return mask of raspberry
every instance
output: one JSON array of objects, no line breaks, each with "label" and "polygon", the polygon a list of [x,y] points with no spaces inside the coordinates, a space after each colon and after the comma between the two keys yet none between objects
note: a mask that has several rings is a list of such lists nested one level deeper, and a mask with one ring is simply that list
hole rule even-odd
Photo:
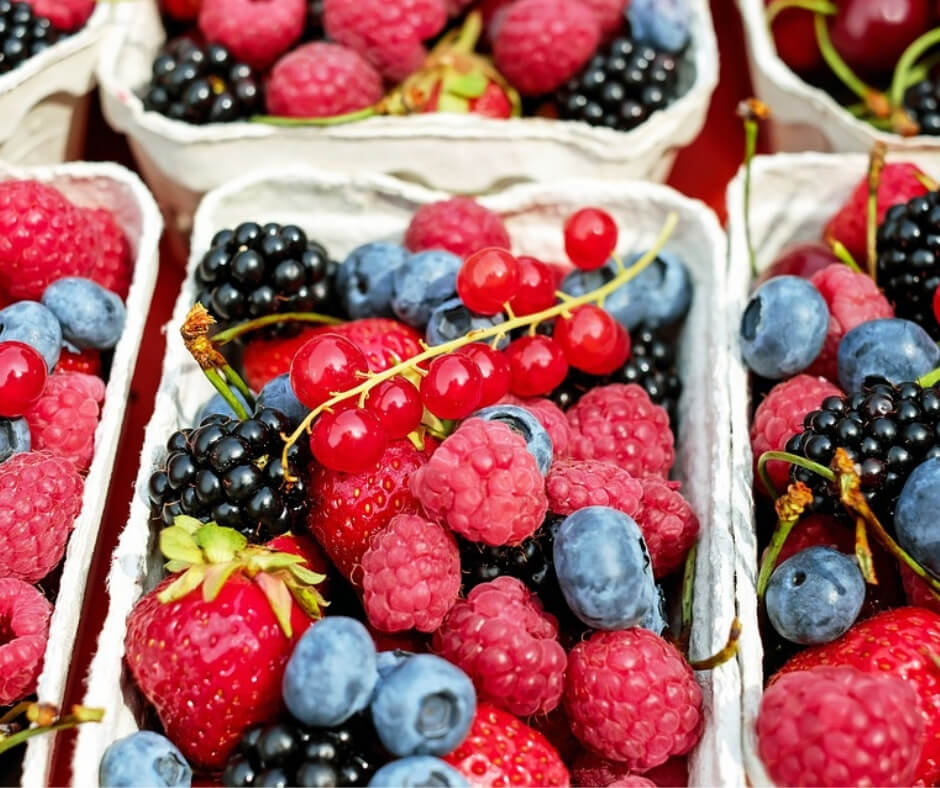
[{"label": "raspberry", "polygon": [[433,650],[465,671],[477,687],[478,698],[520,716],[551,712],[559,704],[563,689],[566,655],[558,640],[558,628],[556,619],[544,611],[537,597],[517,578],[503,576],[474,587],[466,599],[456,603],[435,635],[432,644]]},{"label": "raspberry", "polygon": [[538,420],[548,433],[552,441],[553,453],[554,460],[565,460],[570,454],[570,445],[572,441],[572,431],[563,411],[551,400],[544,398],[520,398],[508,393],[499,402],[520,406],[529,410]]},{"label": "raspberry", "polygon": [[867,275],[853,270],[841,263],[834,263],[819,271],[810,278],[823,297],[829,309],[830,317],[826,339],[819,356],[807,370],[808,374],[821,376],[834,381],[838,380],[837,356],[839,343],[845,334],[862,323],[877,319],[894,317],[894,310],[874,281]]},{"label": "raspberry", "polygon": [[647,786],[656,786],[656,783],[642,775],[634,774],[628,774],[608,784],[608,788],[644,788]]},{"label": "raspberry", "polygon": [[393,517],[387,527],[376,535],[362,559],[362,581],[364,606],[370,622],[380,631],[393,632],[415,628],[423,632],[431,632],[438,628],[457,599],[461,583],[460,558],[454,537],[438,525],[416,516],[403,514]]},{"label": "raspberry", "polygon": [[31,451],[14,455],[0,466],[0,577],[14,577],[29,582],[38,582],[57,566],[63,555],[68,537],[81,506],[83,482],[71,462],[44,451]]},{"label": "raspberry", "polygon": [[543,522],[547,509],[544,481],[533,456],[527,449],[524,439],[503,423],[470,418],[440,445],[428,462],[411,477],[411,489],[430,517],[445,521],[453,530],[470,540],[494,546],[518,544],[533,534]]},{"label": "raspberry", "polygon": [[307,6],[305,0],[203,0],[198,19],[198,26],[207,41],[224,45],[235,58],[261,70],[267,68],[301,36],[305,26]]},{"label": "raspberry", "polygon": [[596,633],[588,640],[578,644],[570,653],[565,689],[565,704],[574,733],[584,745],[609,759],[624,762],[634,770],[642,771],[666,762],[670,756],[688,753],[700,739],[703,727],[702,693],[694,678],[692,669],[675,648],[649,630],[637,628],[629,630]]},{"label": "raspberry", "polygon": [[603,37],[612,36],[619,31],[623,23],[625,7],[629,4],[629,0],[578,0],[581,4],[589,8],[597,20]]},{"label": "raspberry", "polygon": [[617,509],[635,518],[642,508],[643,485],[626,471],[610,463],[592,460],[554,461],[546,478],[546,490],[550,511],[555,514],[566,516],[580,509],[590,506],[605,506]]},{"label": "raspberry", "polygon": [[7,577],[0,580],[0,630],[2,641],[0,648],[0,705],[8,706],[19,701],[34,691],[42,666],[49,630],[49,623],[53,608],[51,603],[31,585],[15,578]]},{"label": "raspberry", "polygon": [[499,71],[524,95],[536,95],[553,91],[579,72],[595,52],[600,42],[601,30],[597,17],[589,7],[576,0],[518,0],[500,17],[493,48],[495,63]]},{"label": "raspberry", "polygon": [[33,449],[46,450],[73,463],[78,471],[87,471],[93,459],[95,431],[100,417],[100,407],[105,395],[105,384],[99,377],[82,373],[58,371],[48,377],[41,397],[24,415],[29,425]]},{"label": "raspberry", "polygon": [[291,51],[275,64],[267,84],[267,108],[272,114],[290,117],[328,117],[347,114],[367,107],[379,101],[383,94],[382,80],[377,71],[355,51],[340,45],[324,42],[313,42]]},{"label": "raspberry", "polygon": [[511,248],[511,242],[501,217],[468,197],[457,197],[421,206],[414,214],[405,234],[405,245],[412,253],[432,249],[443,249],[463,258],[467,258],[476,251],[489,247]]},{"label": "raspberry", "polygon": [[321,327],[310,327],[302,330],[300,334],[291,337],[270,339],[256,338],[247,341],[244,346],[242,361],[245,381],[253,391],[259,392],[266,383],[282,374],[289,372],[294,355],[309,339],[327,330]]},{"label": "raspberry", "polygon": [[862,785],[897,786],[911,785],[924,740],[924,723],[915,691],[904,680],[885,674],[868,674],[849,666],[835,667],[821,666],[810,670],[793,672],[781,677],[768,688],[763,696],[757,723],[758,750],[770,777],[778,784],[829,786]]},{"label": "raspberry", "polygon": [[[589,751],[583,751],[577,756],[572,768],[572,776],[574,784],[584,786],[609,786],[617,784],[617,780],[632,779],[641,776],[633,774],[625,764],[609,760]],[[642,777],[650,781],[648,784],[671,787],[688,785],[688,770],[687,759],[683,756],[677,756],[670,759],[663,764],[643,773]]]},{"label": "raspberry", "polygon": [[11,181],[0,182],[0,283],[14,299],[39,300],[47,285],[60,278],[70,276],[84,276],[94,269],[99,249],[97,238],[80,211],[53,187],[34,181]]},{"label": "raspberry", "polygon": [[55,369],[56,372],[79,372],[87,374],[100,376],[101,368],[101,360],[100,351],[91,348],[74,352],[62,347]]},{"label": "raspberry", "polygon": [[445,6],[449,17],[453,18],[458,16],[469,6],[476,0],[445,0]]},{"label": "raspberry", "polygon": [[899,563],[901,577],[904,590],[910,605],[926,608],[940,615],[940,600],[927,583],[919,577],[903,563]]},{"label": "raspberry", "polygon": [[695,543],[699,532],[699,521],[691,507],[678,491],[678,482],[667,482],[655,477],[644,477],[642,481],[642,509],[635,519],[643,534],[652,561],[655,578],[659,579],[671,573],[682,565],[688,552]]},{"label": "raspberry", "polygon": [[36,16],[47,17],[56,29],[68,32],[72,32],[83,26],[93,12],[95,5],[95,0],[26,0],[32,7]]},{"label": "raspberry", "polygon": [[[842,392],[832,383],[822,378],[801,374],[776,385],[756,408],[750,431],[750,436],[755,466],[755,483],[758,489],[763,490],[763,484],[756,473],[757,462],[763,453],[770,450],[783,451],[792,436],[803,431],[803,420],[807,413],[819,409],[823,400],[831,396],[842,396]],[[789,483],[789,465],[781,461],[771,461],[766,464],[767,473],[778,493],[784,491]]]},{"label": "raspberry", "polygon": [[88,277],[107,289],[126,299],[132,276],[133,268],[130,246],[126,237],[109,210],[102,209],[85,208],[80,210],[99,243],[98,255]]},{"label": "raspberry", "polygon": [[575,434],[572,446],[572,456],[576,459],[594,459],[610,462],[623,468],[636,477],[649,475],[668,476],[674,460],[674,442],[666,409],[652,403],[646,391],[637,384],[612,384],[594,389],[583,396],[566,414]]}]

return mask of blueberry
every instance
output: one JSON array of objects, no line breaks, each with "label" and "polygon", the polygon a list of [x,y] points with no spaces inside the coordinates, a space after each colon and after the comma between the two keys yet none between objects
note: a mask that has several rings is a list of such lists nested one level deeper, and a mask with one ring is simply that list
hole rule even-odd
[{"label": "blueberry", "polygon": [[163,735],[149,731],[139,731],[111,744],[104,753],[99,768],[99,785],[105,788],[115,788],[127,786],[191,786],[192,771],[179,749]]},{"label": "blueberry", "polygon": [[0,463],[4,462],[16,453],[27,452],[31,449],[31,437],[28,424],[24,418],[0,419]]},{"label": "blueberry", "polygon": [[291,425],[295,427],[305,418],[309,411],[306,407],[301,404],[290,385],[290,376],[288,372],[270,380],[261,390],[256,400],[257,407],[272,408],[279,411],[286,416]]},{"label": "blueberry", "polygon": [[[688,311],[692,298],[692,282],[687,267],[677,255],[669,252],[662,252],[635,277],[619,288],[618,296],[625,295],[628,301],[641,304],[643,308],[642,323],[652,329],[671,325],[682,319]],[[641,252],[630,256],[625,264],[628,268],[642,257]]]},{"label": "blueberry", "polygon": [[312,625],[297,644],[287,664],[282,685],[282,692],[286,706],[293,716],[305,724],[320,727],[331,727],[340,724],[367,706],[378,679],[374,643],[367,629],[357,619],[341,616],[325,617]]},{"label": "blueberry", "polygon": [[580,620],[594,629],[617,630],[658,622],[653,612],[660,604],[659,591],[655,585],[650,558],[640,529],[631,517],[612,508],[593,506],[581,509],[565,518],[555,536],[553,554],[559,585],[570,608]]},{"label": "blueberry", "polygon": [[380,680],[386,678],[388,674],[403,664],[414,653],[399,649],[380,652],[377,655],[377,668]]},{"label": "blueberry", "polygon": [[53,369],[58,360],[63,342],[62,329],[56,316],[48,309],[38,302],[32,301],[20,301],[0,310],[0,341],[18,341],[32,346],[44,356],[49,372]]},{"label": "blueberry", "polygon": [[840,384],[846,392],[859,391],[867,377],[879,377],[893,383],[900,383],[915,380],[936,368],[940,362],[940,350],[925,330],[913,322],[895,318],[868,321],[847,332],[840,342],[838,352],[838,367]]},{"label": "blueberry", "polygon": [[940,506],[940,458],[929,458],[916,467],[905,482],[897,504],[894,519],[898,542],[917,562],[936,576],[940,578],[940,524],[937,519],[938,506]]},{"label": "blueberry", "polygon": [[[229,417],[235,417],[236,415],[229,404],[225,400],[220,393],[216,392],[213,396],[202,405],[198,412],[194,422],[195,426],[201,424],[204,419],[211,415],[221,415]],[[232,391],[237,400],[250,412],[251,408],[247,404],[242,394],[234,388]]]},{"label": "blueberry", "polygon": [[81,348],[111,349],[121,337],[125,321],[125,307],[120,298],[91,280],[79,277],[67,277],[58,280],[47,287],[42,296],[42,302],[59,320],[64,338]]},{"label": "blueberry", "polygon": [[[426,340],[428,344],[433,346],[445,343],[462,336],[472,329],[486,329],[503,322],[504,318],[502,314],[491,316],[484,316],[474,313],[467,309],[459,298],[453,298],[437,306],[430,314],[426,329]],[[509,341],[508,335],[502,339],[499,344],[500,349],[505,348]]]},{"label": "blueberry", "polygon": [[657,587],[657,592],[655,602],[648,613],[644,618],[640,626],[657,634],[661,634],[666,629],[665,606],[665,600],[661,588]]},{"label": "blueberry", "polygon": [[337,291],[347,313],[351,319],[392,316],[391,303],[395,270],[404,264],[409,255],[405,248],[397,244],[378,242],[363,245],[353,250],[337,271],[336,280]]},{"label": "blueberry", "polygon": [[402,757],[412,755],[443,755],[452,751],[463,741],[471,726],[476,708],[476,698],[473,684],[465,673],[449,662],[435,655],[419,654],[408,659],[379,682],[371,706],[372,719],[382,744],[393,754]]},{"label": "blueberry", "polygon": [[[595,290],[611,281],[617,275],[617,266],[612,260],[600,268],[590,271],[572,270],[561,282],[560,289],[564,292],[576,297]],[[645,316],[645,306],[642,301],[631,297],[623,285],[608,295],[603,307],[628,330],[632,330],[641,324]]]},{"label": "blueberry", "polygon": [[794,375],[809,366],[820,353],[828,330],[829,312],[825,301],[816,288],[808,280],[794,276],[779,276],[769,280],[754,292],[742,316],[740,326],[740,339],[742,354],[747,365],[760,376],[775,380]]},{"label": "blueberry", "polygon": [[648,45],[657,49],[672,53],[679,53],[686,47],[690,38],[690,13],[685,0],[633,0],[629,3],[626,13],[634,40]]},{"label": "blueberry", "polygon": [[804,549],[782,563],[774,570],[767,587],[765,600],[768,617],[775,630],[784,638],[792,642],[806,645],[830,642],[848,631],[858,616],[865,599],[865,582],[854,558],[828,547],[815,546]]},{"label": "blueberry", "polygon": [[455,296],[457,274],[462,264],[462,260],[454,254],[440,250],[432,250],[410,255],[403,265],[395,269],[393,280],[393,295],[391,301],[392,310],[399,319],[413,327],[420,328],[425,326],[434,308]]},{"label": "blueberry", "polygon": [[400,788],[436,787],[445,788],[469,788],[470,783],[461,773],[444,761],[431,756],[412,756],[405,758],[391,761],[378,770],[369,782],[369,787],[382,788],[393,786]]},{"label": "blueberry", "polygon": [[551,438],[540,422],[528,409],[514,405],[498,404],[483,408],[470,415],[488,421],[496,421],[504,423],[514,431],[521,435],[526,442],[528,451],[533,455],[542,474],[547,475],[553,456],[553,446]]}]

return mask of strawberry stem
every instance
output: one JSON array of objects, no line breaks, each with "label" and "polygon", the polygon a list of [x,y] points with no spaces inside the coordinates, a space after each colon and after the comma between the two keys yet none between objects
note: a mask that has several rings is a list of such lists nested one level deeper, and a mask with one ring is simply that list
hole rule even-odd
[{"label": "strawberry stem", "polygon": [[877,117],[889,117],[891,110],[891,105],[884,93],[868,85],[859,78],[839,54],[832,43],[827,26],[827,19],[824,14],[816,13],[814,17],[814,24],[817,42],[821,53],[828,66],[843,83],[865,103],[866,107]]},{"label": "strawberry stem", "polygon": [[756,587],[759,600],[763,600],[769,580],[776,566],[781,551],[790,533],[799,520],[808,504],[813,501],[813,493],[803,483],[796,483],[789,486],[787,493],[779,497],[775,503],[775,508],[778,518],[778,522],[761,562]]},{"label": "strawberry stem", "polygon": [[737,114],[743,119],[745,132],[744,182],[744,230],[752,277],[758,277],[755,252],[751,234],[750,206],[752,161],[756,153],[759,130],[759,121],[766,119],[769,115],[769,109],[766,104],[753,98],[738,103]]},{"label": "strawberry stem", "polygon": [[702,671],[714,669],[727,662],[735,656],[737,652],[739,639],[742,632],[742,623],[736,616],[731,624],[727,641],[723,648],[715,654],[702,660],[689,660],[689,665],[696,671]]},{"label": "strawberry stem", "polygon": [[878,194],[882,171],[885,163],[886,147],[883,142],[879,141],[873,145],[869,159],[868,180],[867,218],[866,223],[866,249],[869,276],[877,283],[877,248],[876,244],[878,220]]},{"label": "strawberry stem", "polygon": [[[71,714],[55,718],[47,724],[32,725],[11,734],[0,734],[0,754],[5,752],[36,736],[75,727],[88,722],[99,722],[104,716],[104,709],[77,706],[73,706]],[[29,703],[24,710],[29,718],[45,713],[39,709],[42,704],[34,703]],[[22,703],[12,709],[10,713],[22,708]]]},{"label": "strawberry stem", "polygon": [[827,0],[774,0],[765,8],[765,18],[768,26],[772,25],[777,16],[782,12],[791,8],[804,10],[826,15],[835,15],[838,10],[835,5]]},{"label": "strawberry stem", "polygon": [[343,323],[343,319],[312,312],[290,312],[286,313],[278,313],[250,320],[230,327],[216,334],[212,338],[213,344],[218,347],[226,344],[248,333],[270,325],[288,321],[303,322],[327,325],[339,325]]}]

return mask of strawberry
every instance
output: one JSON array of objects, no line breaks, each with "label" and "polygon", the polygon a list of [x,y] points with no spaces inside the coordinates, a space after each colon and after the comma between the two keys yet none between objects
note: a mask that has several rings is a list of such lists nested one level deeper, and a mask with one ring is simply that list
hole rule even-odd
[{"label": "strawberry", "polygon": [[330,328],[333,332],[341,334],[357,345],[365,355],[371,371],[380,372],[421,352],[422,336],[414,329],[398,321],[386,318],[365,318]]},{"label": "strawberry", "polygon": [[252,390],[258,392],[266,383],[284,373],[289,372],[292,359],[297,351],[312,337],[327,330],[324,326],[304,327],[301,333],[290,337],[269,339],[261,338],[250,339],[244,346],[242,362],[245,380]]},{"label": "strawberry", "polygon": [[912,685],[919,697],[926,725],[927,737],[915,777],[928,785],[934,784],[940,776],[940,670],[934,660],[940,655],[940,615],[922,608],[902,607],[881,613],[852,627],[846,634],[831,643],[809,648],[790,659],[771,680],[771,684],[784,674],[800,670],[808,670],[819,665],[848,665],[869,673],[886,673],[900,677]]},{"label": "strawberry", "polygon": [[320,611],[323,599],[317,587],[325,577],[308,569],[303,556],[247,544],[246,538],[234,530],[182,516],[160,533],[160,546],[172,574],[139,601],[129,616],[124,646],[129,669],[142,693],[155,707],[167,736],[179,747],[194,768],[220,770],[246,728],[275,717],[282,707],[281,679],[294,645]]}]

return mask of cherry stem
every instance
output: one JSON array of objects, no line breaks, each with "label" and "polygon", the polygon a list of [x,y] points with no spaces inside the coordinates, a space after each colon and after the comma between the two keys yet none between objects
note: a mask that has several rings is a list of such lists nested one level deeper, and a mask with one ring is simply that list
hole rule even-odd
[{"label": "cherry stem", "polygon": [[835,239],[827,239],[831,250],[838,259],[856,273],[864,273],[843,243]]},{"label": "cherry stem", "polygon": [[338,325],[344,323],[342,319],[312,312],[290,312],[286,313],[278,313],[257,318],[230,327],[214,335],[211,341],[217,346],[222,346],[240,337],[245,334],[273,324],[289,321],[313,323],[327,325]]},{"label": "cherry stem", "polygon": [[843,83],[865,103],[866,107],[877,117],[888,117],[891,112],[891,107],[886,95],[868,85],[859,78],[839,54],[832,43],[829,34],[826,16],[817,12],[814,16],[814,24],[817,41],[820,51],[828,66]]},{"label": "cherry stem", "polygon": [[[104,709],[74,706],[71,714],[60,717],[50,724],[28,727],[8,736],[0,735],[0,754],[13,748],[38,735],[54,732],[74,727],[87,722],[99,722],[104,716]],[[29,704],[28,709],[38,706],[40,704]]]},{"label": "cherry stem", "polygon": [[737,652],[739,639],[742,632],[742,625],[740,620],[736,616],[731,624],[727,641],[723,648],[715,654],[702,660],[689,660],[689,665],[696,671],[702,671],[714,669],[734,658]]},{"label": "cherry stem", "polygon": [[940,27],[928,31],[912,42],[902,54],[896,65],[890,89],[890,100],[893,107],[898,108],[903,107],[904,94],[909,84],[909,73],[915,66],[917,60],[929,49],[940,42]]},{"label": "cherry stem", "polygon": [[923,388],[930,388],[940,382],[940,368],[937,368],[918,379],[918,384]]},{"label": "cherry stem", "polygon": [[882,171],[885,165],[886,145],[879,140],[873,146],[869,156],[866,236],[866,247],[868,270],[870,276],[877,284],[877,250],[876,246],[878,219],[878,195]]},{"label": "cherry stem", "polygon": [[756,99],[751,98],[741,102],[738,106],[737,113],[743,120],[745,132],[744,187],[744,212],[745,224],[744,228],[751,272],[753,279],[758,276],[755,252],[751,234],[750,209],[752,161],[756,153],[759,130],[759,121],[765,119],[769,116],[769,109],[766,104]]},{"label": "cherry stem", "polygon": [[838,10],[835,5],[827,0],[774,0],[765,8],[765,16],[767,24],[771,25],[778,15],[784,11],[790,9],[800,9],[826,15],[835,15]]},{"label": "cherry stem", "polygon": [[805,509],[813,500],[813,494],[806,485],[800,483],[790,484],[786,494],[778,498],[775,503],[775,509],[778,519],[771,541],[764,553],[757,578],[756,589],[759,600],[763,600],[768,582],[775,568],[781,551],[790,533],[802,515]]}]

